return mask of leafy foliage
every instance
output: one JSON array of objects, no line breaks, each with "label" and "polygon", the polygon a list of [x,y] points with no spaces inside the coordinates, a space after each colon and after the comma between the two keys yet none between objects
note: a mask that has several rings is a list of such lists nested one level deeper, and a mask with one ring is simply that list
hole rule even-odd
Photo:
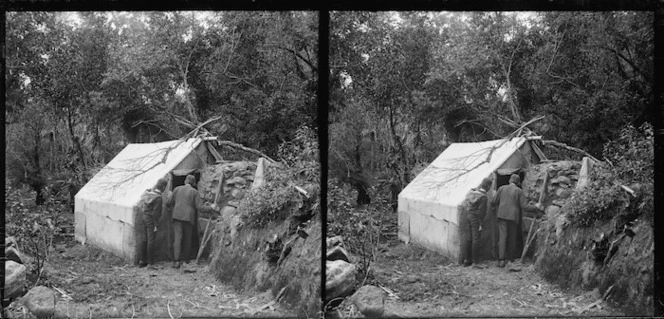
[{"label": "leafy foliage", "polygon": [[350,254],[355,256],[359,270],[360,281],[370,274],[369,269],[370,265],[377,257],[379,243],[385,226],[383,222],[386,209],[389,205],[386,194],[381,193],[377,187],[371,189],[372,195],[377,199],[370,204],[358,206],[352,200],[355,191],[347,185],[336,180],[329,180],[328,185],[328,237],[342,235],[344,244]]},{"label": "leafy foliage", "polygon": [[[515,13],[497,12],[454,13],[440,12],[336,12],[331,14],[330,45],[331,148],[330,175],[352,185],[359,179],[371,184],[373,178],[394,178],[403,186],[412,178],[412,169],[423,163],[429,163],[450,143],[502,138],[530,119],[544,115],[543,119],[528,126],[538,134],[583,149],[599,158],[606,141],[618,138],[619,129],[628,124],[639,126],[648,120],[647,114],[652,110],[653,42],[652,14],[644,12],[608,12],[592,13],[570,12]],[[367,139],[362,132],[371,132]]]},{"label": "leafy foliage", "polygon": [[37,206],[32,199],[37,195],[25,186],[17,188],[10,185],[5,185],[5,235],[16,238],[19,251],[24,254],[28,255],[30,259],[25,261],[32,261],[30,278],[34,283],[41,278],[44,263],[48,260],[50,252],[53,248],[54,239],[63,233],[71,232],[61,221],[61,216],[69,210],[68,206],[55,198],[50,189],[45,189],[42,195],[45,199],[44,206]]},{"label": "leafy foliage", "polygon": [[84,184],[96,168],[106,163],[128,143],[155,142],[180,138],[207,119],[220,118],[204,127],[211,133],[275,156],[281,143],[294,139],[299,126],[315,124],[317,77],[317,14],[309,12],[233,12],[12,12],[7,14],[7,126],[12,128],[6,152],[9,182],[28,184],[39,194],[43,187],[65,177],[74,191]]},{"label": "leafy foliage", "polygon": [[[600,165],[595,167],[591,174],[591,183],[584,191],[575,193],[569,203],[562,208],[572,217],[572,221],[583,226],[588,226],[599,220],[606,220],[618,215],[624,216],[624,222],[629,222],[640,217],[653,222],[654,164],[654,143],[652,126],[645,124],[639,130],[630,125],[622,130],[619,138],[605,145],[604,150],[604,156],[612,165]],[[636,192],[634,197],[621,188],[621,184],[629,187]]]},{"label": "leafy foliage", "polygon": [[[300,210],[309,210],[314,211],[318,209],[320,169],[318,161],[318,143],[313,130],[307,127],[300,127],[297,132],[296,137],[292,142],[284,143],[279,147],[279,153],[284,163],[277,165],[271,164],[268,168],[266,176],[266,184],[261,188],[251,191],[241,202],[238,208],[245,224],[254,228],[261,228],[267,226],[270,222],[283,220]],[[307,198],[296,190],[295,186],[301,187],[307,191]]]}]

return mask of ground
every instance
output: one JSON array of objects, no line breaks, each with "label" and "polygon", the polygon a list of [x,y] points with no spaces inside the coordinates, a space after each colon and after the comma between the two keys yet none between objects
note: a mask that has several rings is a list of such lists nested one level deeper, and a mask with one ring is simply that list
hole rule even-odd
[{"label": "ground", "polygon": [[[376,262],[371,265],[374,277],[367,282],[381,287],[388,292],[384,307],[390,314],[403,317],[450,316],[466,317],[471,316],[593,316],[614,316],[623,314],[602,301],[589,309],[581,311],[601,298],[598,291],[564,291],[555,285],[548,283],[537,274],[532,265],[523,265],[518,261],[505,268],[498,268],[495,260],[481,263],[486,269],[478,269],[460,266],[443,256],[412,244],[407,245],[393,236],[382,245]],[[355,316],[359,314],[346,300],[339,309],[341,316]]]},{"label": "ground", "polygon": [[[158,263],[160,270],[149,270],[145,268],[138,268],[117,257],[88,245],[83,246],[72,239],[59,241],[52,252],[43,277],[39,284],[57,288],[59,297],[57,304],[56,317],[87,318],[113,317],[117,318],[160,317],[165,318],[196,317],[261,316],[291,316],[290,312],[272,301],[273,297],[269,292],[258,294],[250,292],[240,293],[220,283],[207,270],[206,265],[189,264],[176,270],[167,262]],[[8,308],[8,318],[24,318],[24,311],[18,302],[14,302]]]}]

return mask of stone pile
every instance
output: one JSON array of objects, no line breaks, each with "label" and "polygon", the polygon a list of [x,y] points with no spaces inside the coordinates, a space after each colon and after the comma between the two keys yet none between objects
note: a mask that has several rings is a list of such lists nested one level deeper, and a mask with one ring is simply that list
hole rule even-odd
[{"label": "stone pile", "polygon": [[[219,211],[226,206],[237,207],[238,203],[250,189],[254,181],[254,176],[257,166],[257,162],[243,161],[238,162],[228,162],[207,166],[201,173],[201,177],[198,185],[198,189],[205,204]],[[201,217],[209,217],[209,213],[203,212]]]},{"label": "stone pile", "polygon": [[547,162],[537,165],[533,165],[523,181],[523,188],[528,198],[535,202],[539,200],[542,189],[542,184],[546,182],[546,186],[545,195],[542,199],[542,203],[545,207],[546,214],[552,217],[557,213],[564,202],[570,197],[574,190],[580,177],[579,172],[581,168],[581,162],[577,161],[559,161],[555,162]]},{"label": "stone pile", "polygon": [[[547,162],[537,165],[532,166],[523,183],[523,188],[530,200],[537,201],[542,188],[542,184],[546,181],[546,191],[542,202],[545,207],[544,214],[545,219],[555,226],[555,235],[552,240],[559,240],[565,228],[570,224],[566,214],[562,214],[561,208],[569,199],[575,190],[585,187],[590,181],[589,176],[594,162],[589,157],[584,157],[582,161],[567,161]],[[524,214],[528,215],[528,211]]]}]

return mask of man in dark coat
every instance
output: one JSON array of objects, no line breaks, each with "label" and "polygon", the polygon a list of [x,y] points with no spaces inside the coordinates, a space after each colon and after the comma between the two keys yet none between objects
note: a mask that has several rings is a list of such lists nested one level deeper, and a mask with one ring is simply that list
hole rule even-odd
[{"label": "man in dark coat", "polygon": [[151,269],[158,269],[154,264],[155,236],[157,230],[157,226],[162,213],[162,207],[163,201],[161,195],[167,184],[167,180],[162,178],[158,180],[154,188],[145,191],[139,202],[139,211],[137,216],[135,225],[136,229],[137,247],[137,260],[139,268],[147,266]]},{"label": "man in dark coat", "polygon": [[201,200],[198,192],[193,186],[195,183],[195,177],[192,175],[188,175],[185,180],[185,184],[175,188],[168,202],[168,206],[173,207],[174,249],[174,268],[179,268],[182,261],[187,261],[191,258],[192,242],[194,236],[193,232],[198,222],[198,211],[201,206]]},{"label": "man in dark coat", "polygon": [[498,243],[499,267],[504,267],[506,264],[505,258],[513,260],[516,255],[520,256],[518,241],[518,236],[521,231],[520,227],[522,218],[522,211],[525,210],[531,211],[541,209],[541,205],[531,205],[527,203],[527,198],[520,186],[520,177],[513,173],[510,177],[509,184],[501,186],[497,191],[491,203],[492,206],[497,207],[497,222],[499,237]]},{"label": "man in dark coat", "polygon": [[470,266],[472,263],[474,268],[483,268],[479,265],[480,243],[480,232],[482,231],[484,219],[487,211],[487,201],[488,203],[487,191],[491,186],[492,180],[489,178],[484,178],[481,183],[478,189],[473,188],[466,197],[468,206],[464,217],[461,223],[462,231],[465,235],[462,244],[462,252],[465,257],[464,266]]}]

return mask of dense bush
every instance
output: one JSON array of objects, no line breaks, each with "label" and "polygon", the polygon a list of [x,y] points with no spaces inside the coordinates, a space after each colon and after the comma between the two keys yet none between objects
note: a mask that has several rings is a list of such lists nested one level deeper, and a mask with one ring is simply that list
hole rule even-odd
[{"label": "dense bush", "polygon": [[59,234],[67,232],[66,223],[61,223],[62,216],[69,213],[69,206],[56,199],[49,188],[44,189],[42,195],[45,200],[43,205],[37,206],[34,201],[36,194],[25,185],[19,188],[11,186],[8,182],[5,187],[5,235],[16,237],[19,251],[31,257],[23,262],[32,262],[31,272],[29,276],[30,281],[40,280],[42,268],[52,249],[54,240]]},{"label": "dense bush", "polygon": [[[577,192],[564,208],[570,216],[573,222],[582,226],[588,226],[599,220],[607,220],[620,213],[632,221],[640,216],[652,222],[653,218],[654,152],[653,128],[648,123],[639,128],[628,126],[622,130],[619,138],[606,144],[603,151],[606,162],[595,166],[591,173],[591,184],[582,192]],[[625,186],[635,191],[634,196],[624,190],[621,186]]]},{"label": "dense bush", "polygon": [[344,240],[344,244],[350,254],[356,257],[355,261],[359,269],[358,275],[363,279],[369,274],[369,267],[376,257],[385,215],[390,213],[386,212],[389,205],[386,194],[379,192],[381,187],[372,187],[370,191],[374,199],[371,204],[357,206],[355,203],[356,191],[349,186],[338,181],[331,179],[328,183],[328,221],[327,236],[334,236],[341,235]]},{"label": "dense bush", "polygon": [[310,204],[295,188],[295,186],[303,187],[307,190],[309,198],[317,198],[320,186],[318,148],[315,131],[307,127],[302,127],[297,130],[296,137],[293,141],[281,144],[278,153],[282,162],[277,165],[270,165],[267,171],[266,183],[260,190],[252,191],[243,199],[238,208],[245,224],[254,228],[264,227],[271,221],[282,220],[288,217],[293,211],[297,211],[305,205]]}]

